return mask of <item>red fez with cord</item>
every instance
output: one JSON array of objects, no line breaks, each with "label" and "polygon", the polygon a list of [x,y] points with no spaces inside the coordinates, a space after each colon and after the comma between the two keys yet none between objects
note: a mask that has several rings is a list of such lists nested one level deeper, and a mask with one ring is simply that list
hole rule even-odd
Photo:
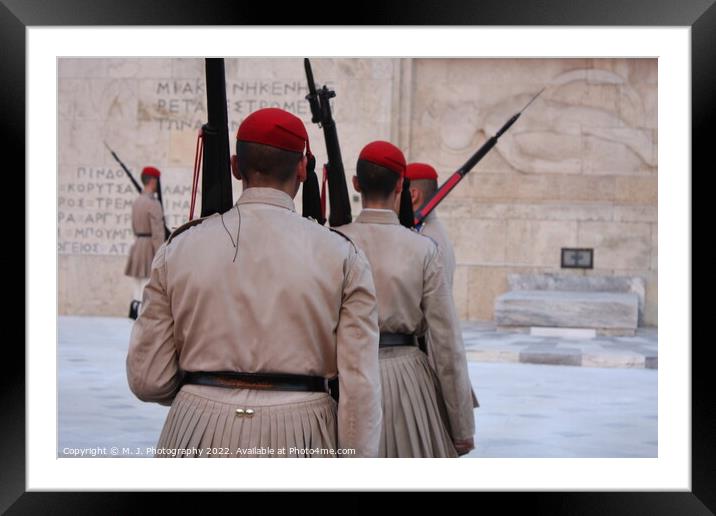
[{"label": "red fez with cord", "polygon": [[427,164],[423,163],[409,163],[406,168],[406,177],[412,181],[425,179],[430,180],[438,180],[438,175],[435,169],[431,166]]},{"label": "red fez with cord", "polygon": [[307,155],[311,154],[307,131],[301,119],[284,110],[276,108],[265,108],[250,114],[241,124],[237,133],[237,140],[252,143],[256,143],[270,146],[285,150],[303,153],[305,147]]},{"label": "red fez with cord", "polygon": [[402,177],[405,173],[406,163],[405,157],[400,149],[391,143],[384,141],[374,141],[364,147],[359,156],[359,160],[364,160],[391,170]]},{"label": "red fez with cord", "polygon": [[160,178],[161,174],[159,170],[155,167],[151,166],[148,166],[143,168],[141,175],[143,176],[145,175]]}]

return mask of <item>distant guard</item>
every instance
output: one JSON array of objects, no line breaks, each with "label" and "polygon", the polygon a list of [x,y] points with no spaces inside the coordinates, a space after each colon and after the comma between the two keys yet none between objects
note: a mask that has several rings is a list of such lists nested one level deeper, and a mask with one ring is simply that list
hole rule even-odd
[{"label": "distant guard", "polygon": [[165,225],[162,207],[156,196],[159,186],[160,171],[156,167],[148,166],[142,170],[141,179],[143,186],[142,192],[132,205],[132,228],[135,240],[130,250],[124,274],[133,278],[133,299],[130,305],[129,318],[136,319],[141,304],[143,289],[149,280],[152,261],[159,248],[165,240]]}]

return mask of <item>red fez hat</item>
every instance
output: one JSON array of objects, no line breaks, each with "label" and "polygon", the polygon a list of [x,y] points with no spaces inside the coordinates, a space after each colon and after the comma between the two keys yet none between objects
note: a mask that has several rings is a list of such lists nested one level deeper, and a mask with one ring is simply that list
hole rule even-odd
[{"label": "red fez hat", "polygon": [[427,164],[423,163],[409,163],[406,168],[406,177],[411,180],[422,180],[420,179],[436,180],[438,179],[438,175],[435,169],[431,166]]},{"label": "red fez hat", "polygon": [[394,172],[402,177],[405,171],[406,165],[406,160],[401,150],[389,142],[383,141],[375,141],[365,146],[359,156],[359,160],[364,160],[386,168]]},{"label": "red fez hat", "polygon": [[141,175],[146,175],[154,177],[159,178],[161,174],[159,170],[156,168],[152,166],[148,166],[143,168]]},{"label": "red fez hat", "polygon": [[265,108],[250,114],[241,124],[237,133],[237,140],[254,143],[262,144],[290,151],[303,153],[305,145],[307,155],[310,154],[310,148],[307,131],[301,119],[286,111],[276,108]]}]

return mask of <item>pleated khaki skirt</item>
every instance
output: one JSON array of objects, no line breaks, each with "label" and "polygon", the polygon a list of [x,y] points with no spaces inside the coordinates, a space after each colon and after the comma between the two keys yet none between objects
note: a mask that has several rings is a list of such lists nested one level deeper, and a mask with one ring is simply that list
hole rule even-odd
[{"label": "pleated khaki skirt", "polygon": [[382,393],[383,425],[379,451],[379,457],[458,457],[449,433],[445,407],[439,389],[437,378],[424,353],[414,346],[400,346],[380,349],[379,354]]},{"label": "pleated khaki skirt", "polygon": [[242,458],[289,457],[334,457],[337,449],[336,402],[327,393],[288,392],[235,389],[194,385],[185,385],[177,395],[170,409],[158,443],[155,457],[166,458],[190,457],[203,458],[235,457]]},{"label": "pleated khaki skirt", "polygon": [[154,250],[152,238],[148,237],[137,237],[131,247],[125,267],[125,275],[137,278],[149,278],[154,255]]}]

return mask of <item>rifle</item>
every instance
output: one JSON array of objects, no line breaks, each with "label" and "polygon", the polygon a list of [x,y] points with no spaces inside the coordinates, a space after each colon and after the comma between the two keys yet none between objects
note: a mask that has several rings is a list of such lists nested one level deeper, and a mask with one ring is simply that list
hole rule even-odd
[{"label": "rifle", "polygon": [[417,229],[421,226],[424,220],[450,192],[464,177],[496,144],[499,138],[510,128],[533,101],[543,92],[545,88],[543,88],[527,103],[523,109],[514,115],[499,129],[495,135],[490,138],[455,172],[446,180],[415,214],[415,218],[414,222]]},{"label": "rifle", "polygon": [[201,216],[205,217],[214,213],[222,213],[230,209],[233,204],[232,195],[227,107],[224,58],[205,58],[207,106],[208,122],[202,126],[203,152],[202,183],[202,199]]},{"label": "rifle", "polygon": [[[134,186],[137,192],[141,194],[143,189],[133,176],[129,170],[126,166],[120,159],[117,155],[109,146],[106,142],[103,142],[106,148],[108,149],[112,156],[122,168]],[[161,185],[158,177],[157,180],[157,191],[158,199],[162,208],[162,213],[164,212],[163,208],[163,204],[161,192]],[[171,232],[164,221],[165,241],[169,238]]]},{"label": "rifle", "polygon": [[332,115],[329,100],[336,96],[335,91],[328,89],[325,84],[319,91],[316,87],[309,59],[305,57],[304,64],[308,85],[309,93],[306,97],[310,105],[313,123],[317,123],[323,131],[326,147],[328,162],[325,166],[324,185],[327,178],[330,207],[329,223],[332,228],[352,222],[351,208],[336,128]]}]

